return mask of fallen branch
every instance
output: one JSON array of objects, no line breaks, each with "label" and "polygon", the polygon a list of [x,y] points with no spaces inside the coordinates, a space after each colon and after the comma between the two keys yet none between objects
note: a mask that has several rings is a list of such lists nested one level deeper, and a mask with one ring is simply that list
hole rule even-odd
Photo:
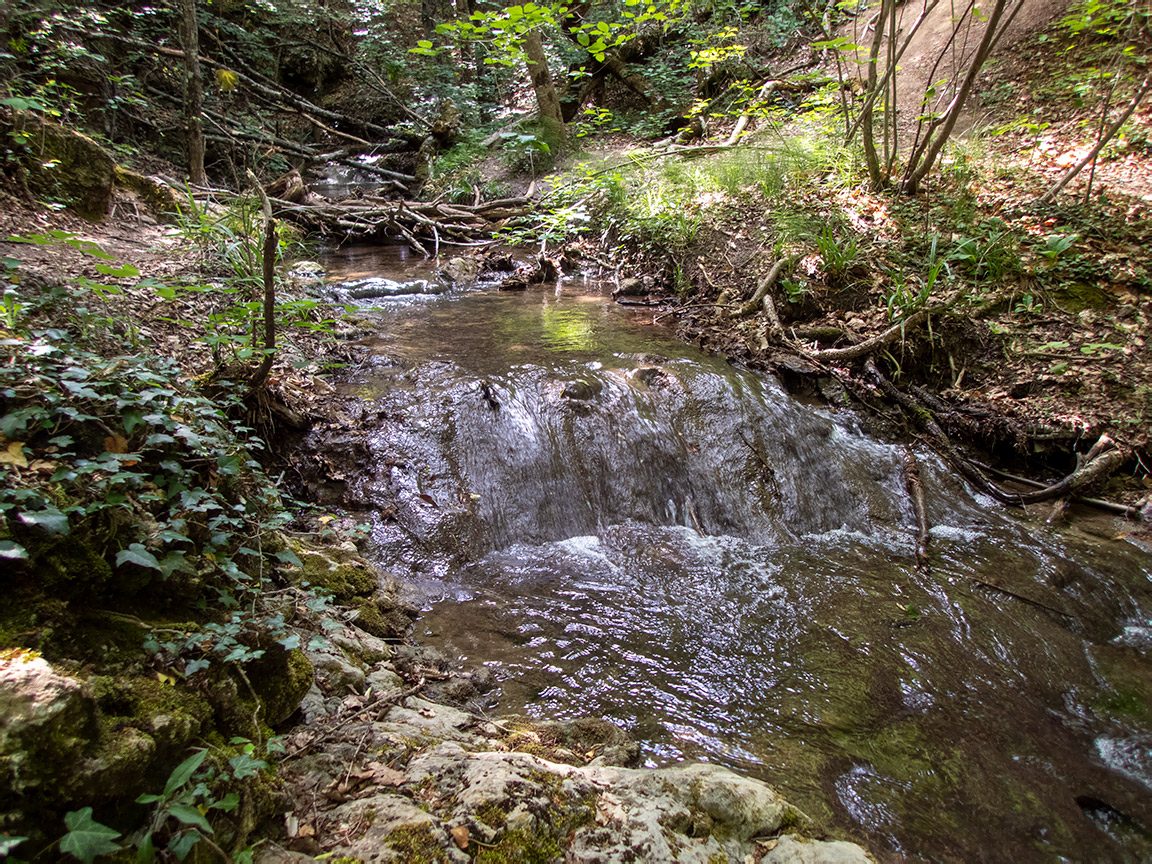
[{"label": "fallen branch", "polygon": [[398,692],[382,696],[348,716],[342,719],[318,734],[297,750],[288,754],[281,760],[281,764],[300,757],[306,754],[333,737],[341,728],[370,711],[385,706],[389,707],[402,702],[419,692],[423,689],[425,683],[422,678],[416,685]]},{"label": "fallen branch", "polygon": [[1038,199],[1038,203],[1050,203],[1084,167],[1095,160],[1100,152],[1115,135],[1135,111],[1140,104],[1152,84],[1152,75],[1148,75],[1143,81],[1126,110],[1121,115],[1100,137],[1096,144],[1088,154],[1078,163],[1069,169],[1061,179],[1042,196]]},{"label": "fallen branch", "polygon": [[[1143,520],[1142,509],[1136,505],[1126,505],[1116,502],[1093,497],[1089,497],[1073,494],[1069,496],[1073,501],[1085,504],[1135,520]],[[1050,484],[1019,476],[993,467],[975,460],[969,460],[978,468],[983,471],[1023,485],[1038,489],[1048,489]]]},{"label": "fallen branch", "polygon": [[924,490],[917,459],[911,449],[907,448],[904,455],[905,485],[912,503],[917,523],[916,557],[918,566],[926,572],[930,565],[929,544],[930,531],[925,500]]}]

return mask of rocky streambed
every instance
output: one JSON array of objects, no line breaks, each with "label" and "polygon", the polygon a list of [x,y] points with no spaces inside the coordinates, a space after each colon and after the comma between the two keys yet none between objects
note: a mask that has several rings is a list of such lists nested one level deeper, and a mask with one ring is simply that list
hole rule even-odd
[{"label": "rocky streambed", "polygon": [[[602,717],[640,743],[642,764],[660,771],[700,759],[777,787],[824,829],[866,845],[882,860],[974,860],[991,844],[1015,860],[1049,860],[1090,844],[1101,860],[1138,860],[1147,850],[1147,734],[1145,632],[1151,606],[1146,555],[1120,538],[1122,523],[1079,519],[1072,530],[1056,531],[971,494],[930,453],[919,453],[930,521],[931,568],[916,567],[915,520],[904,477],[906,450],[863,434],[854,416],[797,403],[774,384],[685,347],[652,323],[652,312],[614,305],[606,288],[576,278],[509,293],[485,291],[379,299],[369,353],[344,384],[340,416],[316,428],[304,451],[314,493],[373,526],[366,553],[377,565],[405,574],[404,596],[422,610],[416,633],[453,663],[481,664],[499,685],[498,708],[542,722]],[[470,710],[491,710],[473,694]]]},{"label": "rocky streambed", "polygon": [[288,755],[281,770],[291,802],[284,819],[284,836],[262,849],[259,861],[307,861],[322,853],[334,860],[376,862],[673,862],[867,862],[864,849],[850,843],[810,839],[819,829],[768,785],[715,765],[695,764],[657,770],[635,768],[640,748],[613,724],[593,717],[569,722],[541,722],[522,717],[495,718],[462,708],[493,685],[490,672],[458,668],[436,649],[388,644],[345,621],[328,622],[329,644],[308,653],[316,669],[316,681],[301,704],[302,722],[288,734]]}]

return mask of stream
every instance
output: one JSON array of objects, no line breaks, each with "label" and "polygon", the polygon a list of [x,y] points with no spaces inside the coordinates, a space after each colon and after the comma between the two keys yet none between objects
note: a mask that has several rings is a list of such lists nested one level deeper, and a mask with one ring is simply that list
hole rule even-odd
[{"label": "stream", "polygon": [[608,286],[581,277],[516,293],[484,289],[436,293],[430,265],[386,247],[331,251],[323,261],[341,297],[373,277],[420,291],[360,302],[379,324],[368,361],[346,375],[350,425],[368,434],[346,472],[344,496],[372,520],[370,557],[408,582],[411,597],[423,610],[416,639],[494,671],[501,686],[493,711],[545,718],[608,717],[642,743],[645,765],[710,760],[769,782],[831,834],[860,842],[882,861],[1152,861],[1152,558],[1123,538],[1124,521],[1076,511],[1071,528],[1049,529],[1041,513],[1017,514],[969,490],[929,452],[918,452],[931,524],[932,569],[925,574],[914,568],[915,520],[904,485],[904,448],[865,435],[855,414],[798,402],[774,380],[750,374],[680,342],[651,313],[612,304]]}]

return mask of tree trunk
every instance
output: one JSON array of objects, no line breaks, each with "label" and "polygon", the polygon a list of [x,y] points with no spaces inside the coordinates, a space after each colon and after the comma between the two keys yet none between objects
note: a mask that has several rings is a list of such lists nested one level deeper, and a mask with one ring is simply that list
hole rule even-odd
[{"label": "tree trunk", "polygon": [[892,4],[892,0],[882,0],[880,10],[874,21],[874,33],[868,57],[867,81],[865,91],[868,97],[861,114],[862,143],[872,190],[877,191],[885,187],[887,178],[882,172],[875,142],[875,136],[873,123],[875,98],[872,98],[877,90],[878,78],[877,67],[880,47],[884,37],[885,18],[888,6]]},{"label": "tree trunk", "polygon": [[184,57],[184,125],[190,180],[193,185],[205,185],[204,163],[205,145],[201,116],[203,92],[203,83],[199,60],[199,34],[195,0],[179,0],[180,22],[180,34]]},{"label": "tree trunk", "polygon": [[532,29],[525,34],[524,49],[527,56],[527,68],[536,98],[541,122],[547,143],[555,150],[563,146],[566,139],[566,132],[561,107],[547,63],[541,38],[538,30]]},{"label": "tree trunk", "polygon": [[1008,4],[1006,0],[996,0],[995,5],[989,16],[982,38],[959,89],[942,117],[935,121],[920,147],[910,158],[902,187],[906,194],[915,195],[919,184],[928,174],[952,132],[978,75],[996,43],[1010,25],[1024,3],[1018,1],[1005,20],[1004,14]]}]

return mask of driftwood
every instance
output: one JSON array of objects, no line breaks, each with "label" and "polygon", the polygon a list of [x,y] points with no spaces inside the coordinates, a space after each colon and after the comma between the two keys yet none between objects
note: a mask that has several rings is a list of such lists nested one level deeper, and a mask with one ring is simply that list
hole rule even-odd
[{"label": "driftwood", "polygon": [[313,199],[301,204],[280,200],[273,200],[276,215],[313,231],[335,233],[354,238],[378,237],[382,235],[399,236],[424,255],[429,254],[425,244],[473,247],[492,243],[492,234],[513,218],[529,213],[530,202],[525,198],[504,199],[472,205],[432,202],[394,201],[372,196],[336,202]]}]

